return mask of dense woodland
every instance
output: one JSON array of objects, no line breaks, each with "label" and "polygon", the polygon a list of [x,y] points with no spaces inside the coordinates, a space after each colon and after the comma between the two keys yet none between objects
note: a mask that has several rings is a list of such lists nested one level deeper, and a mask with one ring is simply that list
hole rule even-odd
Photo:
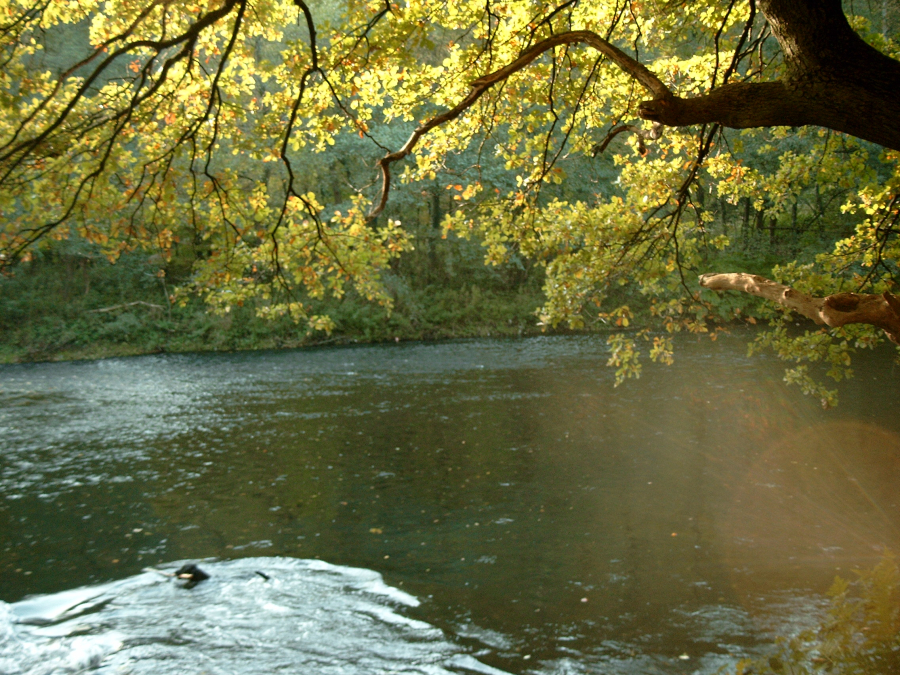
[{"label": "dense woodland", "polygon": [[[340,341],[527,334],[550,329],[610,332],[611,363],[620,378],[640,375],[642,353],[663,362],[673,359],[671,336],[681,330],[714,335],[734,322],[771,323],[757,343],[798,364],[786,376],[829,405],[837,398],[820,377],[847,378],[853,352],[895,335],[890,290],[897,284],[896,150],[878,115],[890,115],[892,94],[878,98],[881,84],[893,81],[898,8],[891,2],[797,5],[818,28],[810,33],[789,3],[529,3],[466,4],[446,14],[412,3],[249,3],[123,6],[115,16],[90,4],[11,3],[4,35],[4,122],[0,183],[4,221],[0,310],[4,361],[165,351],[273,347]],[[888,321],[856,316],[861,292],[887,313]],[[804,302],[784,303],[785,288]]]},{"label": "dense woodland", "polygon": [[[427,186],[402,186],[393,197],[390,214],[403,222],[413,236],[414,248],[403,252],[383,274],[392,303],[390,310],[353,292],[341,298],[318,300],[315,312],[329,315],[335,321],[332,331],[309,331],[288,318],[258,318],[256,298],[223,314],[213,314],[199,299],[176,294],[189,280],[199,254],[193,240],[174,242],[168,256],[152,250],[128,251],[111,264],[100,247],[77,235],[53,242],[3,280],[2,308],[4,360],[37,360],[185,350],[265,348],[334,342],[533,334],[555,328],[540,324],[539,309],[544,303],[544,266],[523,255],[510,256],[499,265],[487,265],[482,243],[445,230],[443,221],[460,209],[453,173],[440,174]],[[697,205],[713,218],[708,227],[710,234],[728,236],[731,243],[722,250],[710,247],[703,252],[712,265],[771,275],[773,265],[786,258],[813,258],[816,252],[853,233],[853,221],[842,216],[839,207],[850,188],[825,189],[817,183],[801,192],[798,199],[779,217],[745,196],[732,205],[728,199],[711,197],[707,186],[697,185]],[[360,160],[349,152],[338,154],[340,145],[328,166],[313,154],[305,167],[314,169],[317,182],[332,186],[334,202],[341,203],[344,164]],[[615,168],[605,154],[583,161],[578,174],[590,177],[590,186],[609,184]],[[644,327],[652,322],[647,299],[623,286],[618,298],[630,308],[630,324]],[[579,330],[610,332],[623,322],[585,311]],[[744,312],[752,322],[755,302],[742,295],[724,299],[726,312]],[[502,166],[493,166],[499,182],[503,177]]]},{"label": "dense woodland", "polygon": [[[3,334],[0,354],[5,361],[86,358],[165,351],[272,348],[328,343],[484,336],[518,336],[565,329],[542,324],[538,309],[546,302],[544,266],[526,256],[512,256],[498,265],[487,264],[482,243],[444,230],[443,220],[460,208],[450,173],[438,176],[426,188],[401,186],[390,209],[414,236],[414,249],[403,252],[383,275],[393,305],[389,309],[351,292],[339,299],[325,298],[315,303],[315,313],[327,314],[335,321],[332,331],[309,331],[288,317],[261,318],[256,315],[257,299],[220,314],[211,313],[201,299],[177,294],[180,287],[188,282],[198,254],[192,242],[174,242],[170,257],[151,250],[128,251],[111,264],[100,247],[77,235],[50,244],[0,282],[0,318]],[[708,232],[729,237],[730,244],[723,249],[710,247],[703,252],[712,267],[740,269],[771,277],[773,267],[786,258],[813,260],[817,252],[852,233],[854,220],[845,218],[839,208],[850,189],[814,184],[805,188],[785,212],[772,216],[747,196],[731,202],[711,195],[701,184],[696,191],[697,204],[712,217]],[[630,309],[629,328],[653,325],[647,298],[625,286],[618,291],[620,301]],[[730,312],[738,323],[755,322],[761,303],[743,295],[720,299],[727,327]],[[622,329],[620,317],[599,317],[596,312],[585,311],[578,330],[608,332]],[[615,169],[604,154],[588,161],[579,169],[599,186]],[[344,162],[356,160],[351,155],[319,169],[322,183],[332,185],[339,198]],[[802,153],[804,144],[801,139],[795,143]]]}]

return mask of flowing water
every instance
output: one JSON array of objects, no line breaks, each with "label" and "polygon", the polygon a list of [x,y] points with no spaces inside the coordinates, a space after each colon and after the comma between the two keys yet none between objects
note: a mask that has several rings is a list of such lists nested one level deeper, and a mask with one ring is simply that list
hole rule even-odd
[{"label": "flowing water", "polygon": [[[841,407],[827,412],[782,383],[783,363],[746,355],[745,336],[711,341],[681,340],[674,367],[646,366],[644,377],[614,389],[602,339],[570,337],[331,348],[296,351],[163,356],[0,367],[0,636],[0,673],[62,674],[91,668],[103,673],[528,673],[554,675],[589,673],[709,673],[765,646],[775,632],[789,632],[814,620],[833,577],[877,562],[884,548],[900,549],[900,371],[888,353],[860,354],[861,372],[843,389]],[[198,562],[212,577],[191,589],[146,567],[172,572],[184,560]]]}]

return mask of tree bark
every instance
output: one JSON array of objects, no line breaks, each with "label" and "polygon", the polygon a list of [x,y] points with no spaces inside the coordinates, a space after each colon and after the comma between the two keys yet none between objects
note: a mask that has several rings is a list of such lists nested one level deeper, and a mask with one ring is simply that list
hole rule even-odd
[{"label": "tree bark", "polygon": [[745,292],[777,303],[813,320],[816,324],[838,327],[854,323],[869,324],[882,329],[893,342],[900,345],[900,299],[890,293],[874,294],[839,293],[820,298],[807,295],[789,287],[756,275],[742,273],[706,274],[700,276],[700,286],[715,291],[735,290]]},{"label": "tree bark", "polygon": [[840,0],[758,0],[758,7],[770,25],[784,55],[786,72],[780,81],[757,83],[732,83],[715,88],[703,96],[683,98],[673,95],[656,96],[640,105],[640,117],[670,126],[716,123],[732,128],[817,125],[852,135],[892,149],[900,149],[900,64],[867,44],[851,28],[843,12]]}]

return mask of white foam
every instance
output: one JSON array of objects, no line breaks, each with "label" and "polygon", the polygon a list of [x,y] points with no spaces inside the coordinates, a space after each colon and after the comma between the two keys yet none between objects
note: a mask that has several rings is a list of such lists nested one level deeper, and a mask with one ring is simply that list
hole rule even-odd
[{"label": "white foam", "polygon": [[[118,582],[31,598],[10,606],[0,603],[0,672],[4,675],[62,675],[90,670],[102,675],[180,675],[198,672],[250,675],[284,671],[315,673],[319,675],[366,675],[379,672],[400,672],[427,675],[450,675],[460,672],[452,659],[464,650],[431,624],[404,616],[400,609],[418,605],[418,599],[386,584],[376,571],[332,565],[324,562],[274,557],[200,563],[211,578],[188,590],[174,578],[150,572]],[[173,563],[160,571],[171,572],[182,563]],[[256,570],[264,572],[270,579],[262,580]]]},{"label": "white foam", "polygon": [[456,654],[448,660],[448,665],[474,672],[481,673],[485,675],[511,675],[507,672],[482,663],[472,656],[467,654]]}]

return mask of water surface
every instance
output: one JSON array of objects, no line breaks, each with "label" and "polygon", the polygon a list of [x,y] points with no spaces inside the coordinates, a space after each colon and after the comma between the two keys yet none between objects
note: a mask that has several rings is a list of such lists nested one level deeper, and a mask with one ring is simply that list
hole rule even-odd
[{"label": "water surface", "polygon": [[[426,667],[465,672],[459,654],[475,657],[479,666],[515,673],[707,673],[766,642],[771,633],[810,621],[833,577],[876,562],[884,546],[900,549],[900,370],[887,354],[861,354],[862,372],[842,390],[841,407],[827,412],[782,383],[783,365],[761,357],[747,358],[744,338],[736,336],[715,342],[683,340],[673,367],[647,367],[643,378],[614,389],[602,339],[566,337],[336,348],[257,353],[162,356],[0,367],[0,599],[12,603],[25,597],[124,579],[133,605],[159,606],[145,579],[142,568],[185,559],[252,560],[256,569],[313,560],[381,574],[387,586],[418,600],[390,611],[443,632]],[[323,647],[340,657],[343,627]],[[266,672],[249,660],[236,673]]]}]

